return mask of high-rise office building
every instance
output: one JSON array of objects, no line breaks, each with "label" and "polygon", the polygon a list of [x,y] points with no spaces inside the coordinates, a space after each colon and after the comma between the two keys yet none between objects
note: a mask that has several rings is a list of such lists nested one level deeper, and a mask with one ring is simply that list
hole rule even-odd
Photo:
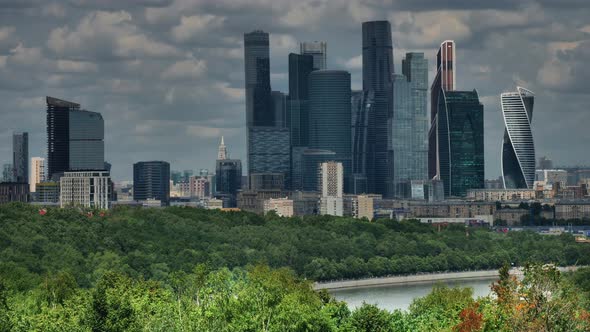
[{"label": "high-rise office building", "polygon": [[440,96],[444,91],[454,91],[456,83],[455,75],[456,61],[455,43],[451,40],[445,40],[441,45],[437,54],[437,68],[435,77],[431,86],[431,114],[430,119],[431,123],[429,135],[429,142],[428,171],[429,178],[440,178],[440,170],[438,169],[439,161],[439,142],[437,136],[439,122],[438,111]]},{"label": "high-rise office building", "polygon": [[[227,159],[227,149],[224,143],[224,138],[222,135],[220,144],[218,150],[217,160],[222,160]],[[201,175],[203,176],[202,172]]]},{"label": "high-rise office building", "polygon": [[288,128],[278,127],[257,127],[248,127],[248,142],[250,149],[248,164],[249,174],[260,173],[279,173],[284,174],[286,183],[288,186],[290,175],[291,160],[290,143],[290,133]]},{"label": "high-rise office building", "polygon": [[36,187],[38,183],[45,181],[45,159],[41,157],[35,157],[31,158],[30,183],[30,192],[32,193],[36,192]]},{"label": "high-rise office building", "polygon": [[269,44],[269,34],[259,30],[244,34],[245,79],[246,103],[246,110],[247,126],[274,126],[274,111],[272,105],[270,79]]},{"label": "high-rise office building", "polygon": [[437,131],[439,164],[438,166],[440,178],[443,182],[445,197],[453,196],[462,197],[466,195],[468,189],[483,189],[485,185],[484,160],[484,119],[483,106],[480,102],[477,92],[473,91],[442,91],[438,103],[438,122]]},{"label": "high-rise office building", "polygon": [[99,170],[104,170],[104,121],[100,113],[81,110],[79,104],[74,103],[50,97],[47,97],[47,145],[48,161],[47,178],[51,179],[66,171]]},{"label": "high-rise office building", "polygon": [[402,197],[405,190],[399,185],[414,180],[426,180],[428,176],[428,132],[429,122],[427,106],[428,78],[428,63],[423,53],[407,53],[402,62],[403,75],[394,75],[394,113],[392,129],[393,163],[389,168],[393,175],[392,191],[389,196]]},{"label": "high-rise office building", "polygon": [[110,205],[110,200],[113,189],[109,171],[83,171],[69,172],[64,172],[60,179],[60,207],[70,206],[104,209],[108,209]]},{"label": "high-rise office building", "polygon": [[314,70],[327,70],[327,42],[315,41],[313,42],[302,42],[300,45],[300,53],[303,55],[311,55],[313,58],[313,66]]},{"label": "high-rise office building", "polygon": [[223,207],[237,207],[237,192],[241,189],[242,173],[242,165],[240,160],[234,159],[216,160],[216,174],[215,178],[216,182],[216,189],[215,196],[222,199],[224,202]]},{"label": "high-rise office building", "polygon": [[534,95],[531,91],[521,87],[517,87],[517,92],[501,93],[501,105],[505,126],[501,161],[504,189],[533,189],[535,177],[535,150],[531,126],[533,113]]},{"label": "high-rise office building", "polygon": [[321,70],[312,72],[309,76],[310,88],[310,131],[309,148],[319,150],[330,150],[336,154],[333,160],[343,163],[345,191],[349,190],[349,183],[352,173],[352,149],[351,126],[351,106],[350,73],[338,70]]},{"label": "high-rise office building", "polygon": [[322,215],[328,215],[343,216],[343,198],[344,176],[343,166],[340,162],[331,162],[324,162],[319,165],[319,192],[321,193],[320,202],[320,211]]},{"label": "high-rise office building", "polygon": [[170,195],[170,163],[163,161],[144,161],[135,163],[133,167],[133,176],[134,180],[133,187],[133,200],[138,201],[156,200],[160,201],[162,206],[166,206],[169,205]]},{"label": "high-rise office building", "polygon": [[25,132],[13,133],[13,168],[14,172],[13,177],[15,182],[20,183],[29,183],[29,160],[28,137],[28,133]]},{"label": "high-rise office building", "polygon": [[362,29],[363,91],[374,91],[374,101],[369,118],[367,145],[367,165],[368,188],[370,193],[386,194],[387,190],[388,166],[391,159],[391,123],[393,115],[393,75],[394,71],[393,56],[393,49],[391,35],[391,27],[388,21],[363,22]]},{"label": "high-rise office building", "polygon": [[286,127],[286,123],[287,111],[286,113],[287,99],[285,94],[279,91],[272,91],[271,94],[272,104],[274,115],[273,115],[275,123],[274,126],[284,128],[282,127]]},{"label": "high-rise office building", "polygon": [[310,55],[303,55],[290,53],[289,56],[289,95],[287,101],[287,126],[291,132],[291,143],[293,147],[308,146],[309,128],[309,75],[313,70],[313,57]]},{"label": "high-rise office building", "polygon": [[368,193],[368,189],[367,164],[369,155],[368,146],[368,140],[369,120],[374,102],[374,91],[353,91],[351,95],[351,108],[352,115],[351,119],[352,137],[352,157],[353,163],[352,170],[353,174],[352,178],[351,193],[356,194]]}]

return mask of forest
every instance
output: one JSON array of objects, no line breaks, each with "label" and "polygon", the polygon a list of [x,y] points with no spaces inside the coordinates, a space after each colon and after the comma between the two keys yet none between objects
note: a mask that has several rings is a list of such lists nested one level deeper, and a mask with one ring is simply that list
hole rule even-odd
[{"label": "forest", "polygon": [[[399,222],[387,220],[368,221],[324,216],[300,218],[282,218],[275,215],[259,216],[251,213],[212,211],[190,208],[145,209],[137,208],[119,208],[106,212],[75,209],[45,209],[17,203],[0,206],[0,332],[9,331],[586,331],[590,329],[589,317],[590,269],[581,269],[573,275],[562,275],[551,265],[589,265],[590,246],[578,243],[570,235],[544,236],[528,232],[498,233],[485,229],[458,227],[439,229],[415,221]],[[426,297],[415,300],[407,311],[388,312],[369,303],[353,311],[324,291],[316,292],[312,287],[314,281],[440,271],[461,271],[470,269],[501,269],[501,280],[492,286],[493,296],[474,299],[472,290],[438,286]],[[508,275],[507,270],[512,264],[527,266],[525,279],[518,280]]]},{"label": "forest", "polygon": [[244,267],[261,264],[274,268],[288,267],[299,277],[319,281],[409,274],[421,272],[456,271],[483,269],[498,269],[505,263],[521,266],[528,262],[553,263],[557,265],[590,265],[590,246],[575,242],[571,235],[545,236],[529,232],[496,233],[490,230],[455,226],[440,230],[414,221],[402,222],[387,220],[370,221],[326,216],[283,218],[271,214],[264,216],[242,212],[227,212],[189,208],[146,209],[138,208],[119,208],[105,212],[70,209],[49,209],[40,213],[39,208],[24,204],[0,205],[0,277],[13,288],[24,291],[37,286],[45,276],[62,272],[68,272],[80,287],[92,287],[108,271],[120,273],[135,279],[166,281],[173,272],[182,271],[188,273],[198,264],[205,264],[213,269]]}]

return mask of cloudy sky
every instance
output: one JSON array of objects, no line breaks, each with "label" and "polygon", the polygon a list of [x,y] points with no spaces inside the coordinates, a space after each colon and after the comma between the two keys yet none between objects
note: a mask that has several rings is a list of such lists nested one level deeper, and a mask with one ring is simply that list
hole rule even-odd
[{"label": "cloudy sky", "polygon": [[243,56],[243,33],[259,28],[271,33],[271,76],[273,90],[287,91],[287,53],[298,51],[299,41],[323,40],[328,42],[328,68],[350,70],[354,88],[361,88],[361,25],[362,21],[387,19],[392,23],[396,72],[401,72],[401,60],[407,51],[424,51],[431,63],[431,81],[436,50],[442,40],[455,39],[457,47],[457,83],[459,89],[477,89],[485,106],[486,178],[499,176],[499,158],[503,127],[498,94],[521,85],[537,93],[533,123],[537,154],[550,156],[559,165],[590,164],[588,145],[590,139],[590,5],[584,0],[288,0],[0,0],[0,162],[11,162],[11,133],[22,130],[30,132],[30,156],[44,156],[46,142],[44,96],[48,95],[81,103],[85,109],[101,112],[106,120],[106,159],[112,163],[115,180],[130,179],[134,161],[159,159],[171,162],[173,169],[213,169],[219,137],[223,134],[232,157],[245,159],[245,122]]}]

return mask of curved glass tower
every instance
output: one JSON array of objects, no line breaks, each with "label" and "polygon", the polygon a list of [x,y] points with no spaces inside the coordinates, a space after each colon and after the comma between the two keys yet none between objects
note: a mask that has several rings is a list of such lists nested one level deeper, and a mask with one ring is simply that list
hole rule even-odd
[{"label": "curved glass tower", "polygon": [[501,104],[505,127],[505,131],[503,143],[501,164],[504,186],[507,189],[532,189],[535,177],[535,151],[531,127],[534,99],[534,94],[530,91],[521,87],[517,87],[517,92],[501,93]]}]

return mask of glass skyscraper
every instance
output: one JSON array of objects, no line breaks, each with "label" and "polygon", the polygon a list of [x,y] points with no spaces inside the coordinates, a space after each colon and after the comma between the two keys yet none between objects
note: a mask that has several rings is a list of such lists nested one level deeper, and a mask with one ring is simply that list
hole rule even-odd
[{"label": "glass skyscraper", "polygon": [[145,161],[143,162],[138,162],[133,165],[133,176],[134,180],[133,187],[133,199],[136,201],[145,201],[150,199],[159,200],[163,206],[167,206],[169,204],[170,196],[170,163],[163,161]]},{"label": "glass skyscraper", "polygon": [[440,178],[443,182],[446,197],[452,196],[461,197],[465,196],[468,189],[483,189],[485,185],[484,162],[484,119],[483,106],[479,101],[478,92],[474,91],[444,91],[439,95],[438,106],[438,121],[437,132]]},{"label": "glass skyscraper", "polygon": [[368,143],[368,130],[370,114],[372,114],[372,108],[374,101],[374,91],[353,91],[351,95],[351,107],[352,115],[351,120],[352,136],[352,160],[353,164],[352,169],[353,175],[351,192],[354,194],[368,193],[367,175]]},{"label": "glass skyscraper", "polygon": [[363,22],[362,29],[363,91],[374,91],[374,101],[369,118],[367,141],[367,160],[366,165],[367,169],[368,187],[368,192],[387,195],[387,179],[389,175],[388,168],[391,158],[391,122],[393,115],[393,75],[394,71],[393,56],[393,49],[391,35],[391,27],[388,21]]},{"label": "glass skyscraper", "polygon": [[29,161],[28,154],[29,156],[28,139],[28,133],[24,132],[13,133],[13,168],[14,172],[13,177],[14,181],[20,183],[29,183]]},{"label": "glass skyscraper", "polygon": [[47,179],[53,179],[60,174],[66,171],[91,170],[104,170],[104,121],[100,113],[81,110],[79,104],[50,97],[47,97],[47,138],[48,170]]},{"label": "glass skyscraper", "polygon": [[246,103],[246,117],[248,126],[274,126],[274,115],[271,97],[269,51],[269,34],[262,31],[252,31],[254,32],[244,34],[245,79]]},{"label": "glass skyscraper", "polygon": [[327,69],[327,42],[313,41],[315,42],[304,42],[300,44],[300,53],[303,55],[311,55],[313,58],[313,70],[323,70]]},{"label": "glass skyscraper", "polygon": [[310,112],[310,136],[309,145],[310,149],[334,151],[335,155],[334,161],[342,162],[344,168],[345,188],[348,189],[348,182],[352,174],[352,149],[351,126],[351,106],[350,73],[339,70],[321,70],[311,72],[309,76]]},{"label": "glass skyscraper", "polygon": [[439,166],[440,162],[438,153],[439,149],[437,136],[439,121],[438,112],[439,103],[441,92],[455,90],[456,78],[455,72],[456,68],[456,60],[455,43],[451,40],[445,40],[441,45],[437,54],[437,67],[436,75],[431,86],[431,124],[429,136],[428,174],[431,179],[440,177],[440,173]]},{"label": "glass skyscraper", "polygon": [[310,55],[303,55],[290,53],[289,56],[289,94],[287,104],[288,113],[287,118],[287,126],[291,132],[291,143],[293,147],[307,146],[309,134],[309,87],[308,76],[313,70],[313,62],[314,58]]},{"label": "glass skyscraper", "polygon": [[535,177],[535,150],[531,126],[533,113],[534,95],[531,91],[521,87],[517,87],[517,92],[501,93],[501,104],[505,127],[501,162],[504,188],[509,189],[533,189]]},{"label": "glass skyscraper", "polygon": [[241,189],[242,183],[242,165],[240,160],[233,159],[216,160],[216,176],[215,174],[216,187],[215,196],[223,199],[226,203],[224,207],[237,207],[237,192]]},{"label": "glass skyscraper", "polygon": [[403,75],[394,75],[394,114],[392,128],[393,164],[389,167],[392,174],[392,186],[389,196],[402,197],[405,192],[400,184],[413,180],[426,180],[428,175],[428,129],[429,123],[427,105],[428,81],[428,63],[423,53],[407,53],[402,62]]},{"label": "glass skyscraper", "polygon": [[258,173],[280,173],[285,175],[286,185],[289,184],[291,160],[290,141],[290,133],[288,128],[282,127],[258,127],[248,127],[248,145],[251,147],[248,162],[249,174]]}]

